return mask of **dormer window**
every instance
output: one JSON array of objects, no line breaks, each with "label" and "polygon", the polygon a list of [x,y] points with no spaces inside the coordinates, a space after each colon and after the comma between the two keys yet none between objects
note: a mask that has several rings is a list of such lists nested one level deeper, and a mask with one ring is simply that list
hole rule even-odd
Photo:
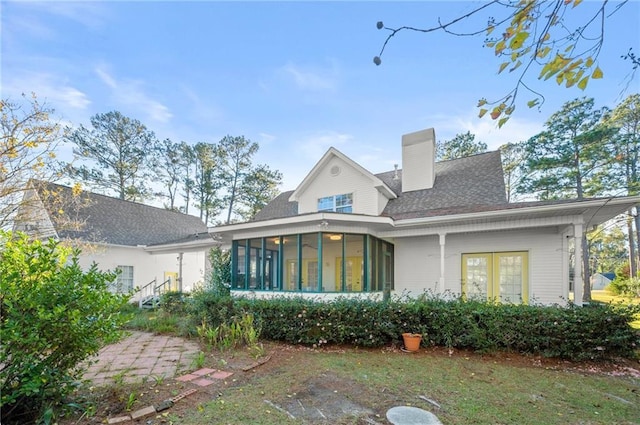
[{"label": "dormer window", "polygon": [[319,198],[317,203],[318,207],[318,212],[329,212],[348,213],[352,213],[353,199],[353,193],[343,194]]}]

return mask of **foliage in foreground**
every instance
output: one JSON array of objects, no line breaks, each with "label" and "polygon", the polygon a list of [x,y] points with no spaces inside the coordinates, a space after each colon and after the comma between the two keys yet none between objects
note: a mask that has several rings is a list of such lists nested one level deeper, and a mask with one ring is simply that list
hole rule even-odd
[{"label": "foliage in foreground", "polygon": [[449,300],[428,297],[402,300],[396,299],[386,302],[341,298],[328,302],[298,298],[255,299],[223,297],[203,292],[194,296],[191,305],[193,319],[214,327],[248,313],[253,315],[260,329],[262,338],[296,344],[319,346],[326,344],[344,344],[366,347],[378,347],[400,342],[402,332],[415,332],[424,334],[423,344],[475,350],[480,352],[507,351],[576,360],[598,360],[616,357],[634,357],[640,344],[640,335],[629,324],[640,311],[640,306],[607,304],[584,307],[511,305],[461,299]]},{"label": "foliage in foreground", "polygon": [[119,338],[119,330],[126,318],[119,313],[129,295],[112,294],[108,287],[115,278],[114,274],[99,271],[95,265],[85,273],[78,264],[78,252],[62,246],[53,240],[47,242],[31,241],[23,234],[0,233],[0,302],[1,306],[0,325],[0,384],[2,423],[27,423],[37,418],[43,423],[52,420],[82,374],[80,364],[107,343]]}]

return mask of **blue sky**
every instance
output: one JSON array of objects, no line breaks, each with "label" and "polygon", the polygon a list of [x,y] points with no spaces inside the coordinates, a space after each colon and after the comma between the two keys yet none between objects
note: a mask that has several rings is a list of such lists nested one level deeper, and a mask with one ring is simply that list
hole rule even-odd
[{"label": "blue sky", "polygon": [[[90,115],[116,110],[142,122],[160,138],[191,142],[216,142],[226,135],[242,135],[261,144],[256,160],[284,173],[283,190],[293,189],[331,145],[375,173],[389,170],[401,162],[400,135],[434,126],[439,141],[469,130],[493,149],[506,142],[525,140],[541,130],[545,120],[565,102],[580,96],[594,97],[598,106],[613,106],[629,94],[640,92],[640,75],[629,81],[630,65],[619,57],[631,47],[640,55],[640,2],[633,0],[606,21],[605,42],[598,62],[606,78],[591,81],[586,90],[560,88],[553,82],[539,83],[533,70],[530,83],[547,97],[541,112],[521,104],[510,122],[498,130],[492,120],[477,118],[476,102],[480,97],[497,98],[512,89],[513,76],[496,75],[501,60],[482,45],[484,37],[462,38],[444,34],[399,33],[390,43],[378,68],[372,63],[387,34],[375,28],[380,19],[390,28],[405,25],[425,27],[472,10],[479,2],[160,2],[1,2],[1,92],[4,99],[33,91],[48,103],[67,124],[88,126]],[[575,10],[578,18],[592,12],[600,2],[586,1]]]}]

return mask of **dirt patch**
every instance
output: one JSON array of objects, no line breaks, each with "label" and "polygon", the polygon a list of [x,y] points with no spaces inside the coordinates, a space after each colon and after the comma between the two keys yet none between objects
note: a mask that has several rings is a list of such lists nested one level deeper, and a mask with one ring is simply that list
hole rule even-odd
[{"label": "dirt patch", "polygon": [[375,414],[372,410],[351,399],[355,395],[360,395],[366,390],[361,386],[330,373],[323,373],[318,376],[296,385],[292,389],[291,397],[281,402],[279,407],[285,411],[290,417],[314,423],[335,423],[347,417],[354,418],[363,418]]}]

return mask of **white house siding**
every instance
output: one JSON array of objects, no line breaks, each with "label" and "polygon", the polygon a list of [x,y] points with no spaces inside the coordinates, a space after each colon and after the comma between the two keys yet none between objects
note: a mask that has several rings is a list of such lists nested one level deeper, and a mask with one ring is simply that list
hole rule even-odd
[{"label": "white house siding", "polygon": [[566,302],[562,275],[563,267],[562,237],[555,227],[528,230],[455,234],[446,235],[445,254],[445,288],[440,288],[438,282],[440,275],[440,249],[438,236],[395,238],[395,293],[408,292],[414,296],[430,290],[440,293],[446,290],[459,295],[461,291],[461,262],[462,254],[467,253],[520,251],[528,251],[529,291],[529,302],[547,304]]},{"label": "white house siding", "polygon": [[[134,287],[142,287],[156,278],[158,284],[164,282],[164,272],[179,272],[179,265],[178,254],[153,254],[146,252],[141,248],[133,247],[95,246],[90,251],[84,250],[79,263],[85,270],[94,262],[98,264],[99,269],[114,271],[118,265],[134,266]],[[188,292],[204,282],[205,266],[205,252],[190,252],[183,255],[182,269],[183,277],[183,291]]]},{"label": "white house siding", "polygon": [[[313,212],[317,212],[317,203],[318,199],[323,197],[342,194],[353,193],[353,213],[372,215],[377,215],[381,212],[378,200],[378,192],[375,188],[371,179],[367,177],[339,158],[333,157],[326,165],[323,169],[319,170],[318,174],[305,190],[298,200],[298,211],[300,214]],[[336,166],[340,168],[340,173],[335,176],[331,174],[331,169]]]}]

